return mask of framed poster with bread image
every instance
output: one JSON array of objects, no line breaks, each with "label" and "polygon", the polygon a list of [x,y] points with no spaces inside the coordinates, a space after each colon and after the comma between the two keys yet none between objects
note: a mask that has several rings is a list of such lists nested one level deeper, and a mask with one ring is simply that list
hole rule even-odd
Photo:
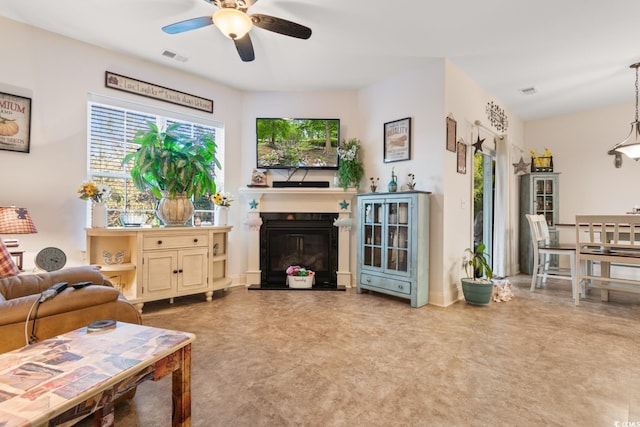
[{"label": "framed poster with bread image", "polygon": [[24,97],[0,92],[0,150],[14,151],[28,153],[30,148],[31,98]]},{"label": "framed poster with bread image", "polygon": [[411,118],[406,118],[395,121],[384,123],[384,162],[386,163],[405,160],[410,160],[411,134]]}]

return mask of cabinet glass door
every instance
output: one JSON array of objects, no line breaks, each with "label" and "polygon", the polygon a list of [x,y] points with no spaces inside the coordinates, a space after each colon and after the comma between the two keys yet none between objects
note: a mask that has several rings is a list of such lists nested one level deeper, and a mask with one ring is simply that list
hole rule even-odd
[{"label": "cabinet glass door", "polygon": [[386,256],[387,258],[386,269],[391,270],[404,272],[408,272],[408,256],[409,240],[410,236],[408,232],[409,218],[409,203],[405,201],[392,201],[387,204],[388,209],[386,245]]},{"label": "cabinet glass door", "polygon": [[363,258],[362,262],[366,266],[382,268],[382,248],[383,226],[382,222],[383,216],[383,204],[379,202],[364,202],[364,221]]},{"label": "cabinet glass door", "polygon": [[555,206],[554,193],[554,180],[550,178],[546,179],[537,179],[535,182],[535,193],[536,200],[535,213],[539,215],[544,215],[547,221],[548,226],[551,227],[555,226],[554,221],[554,210]]}]

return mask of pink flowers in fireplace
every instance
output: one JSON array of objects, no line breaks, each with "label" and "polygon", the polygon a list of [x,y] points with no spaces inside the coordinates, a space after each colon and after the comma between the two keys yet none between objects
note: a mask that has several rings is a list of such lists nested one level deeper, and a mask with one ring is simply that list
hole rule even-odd
[{"label": "pink flowers in fireplace", "polygon": [[308,270],[299,266],[289,266],[286,271],[286,274],[290,276],[313,276],[314,272],[310,270]]}]

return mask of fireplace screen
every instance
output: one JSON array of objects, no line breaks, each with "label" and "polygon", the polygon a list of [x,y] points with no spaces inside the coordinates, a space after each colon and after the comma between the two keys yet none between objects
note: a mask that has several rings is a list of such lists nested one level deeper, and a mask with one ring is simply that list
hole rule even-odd
[{"label": "fireplace screen", "polygon": [[337,249],[337,228],[333,226],[333,222],[337,215],[333,214],[319,214],[297,213],[290,214],[270,213],[262,213],[263,224],[261,230],[260,248],[261,258],[260,262],[262,274],[261,281],[261,286],[282,286],[286,280],[286,269],[291,265],[297,265],[314,271],[316,285],[335,285],[337,281],[336,275],[338,254]]}]

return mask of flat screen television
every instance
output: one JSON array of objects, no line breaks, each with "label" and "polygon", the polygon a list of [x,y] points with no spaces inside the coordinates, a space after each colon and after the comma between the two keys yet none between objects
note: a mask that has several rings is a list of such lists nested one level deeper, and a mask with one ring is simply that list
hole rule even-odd
[{"label": "flat screen television", "polygon": [[256,130],[257,168],[268,169],[337,169],[339,160],[337,149],[340,139],[340,119],[294,118],[256,118]]}]

